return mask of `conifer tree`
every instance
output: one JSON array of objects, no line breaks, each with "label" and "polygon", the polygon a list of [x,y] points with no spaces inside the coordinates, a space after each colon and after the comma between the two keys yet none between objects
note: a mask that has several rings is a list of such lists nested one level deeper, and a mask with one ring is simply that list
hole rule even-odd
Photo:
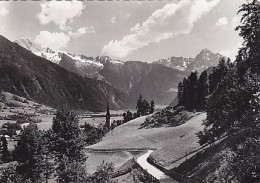
[{"label": "conifer tree", "polygon": [[55,118],[53,120],[52,130],[53,132],[53,138],[52,140],[54,141],[53,148],[56,157],[61,158],[65,156],[71,159],[80,160],[84,155],[83,151],[84,143],[79,125],[79,124],[76,113],[74,111],[70,111],[67,109],[63,109],[59,111],[58,111]]},{"label": "conifer tree", "polygon": [[189,91],[189,84],[190,84],[188,79],[185,77],[183,80],[183,98],[182,102],[183,100],[182,105],[185,107],[187,107],[189,103],[190,94]]},{"label": "conifer tree", "polygon": [[238,54],[236,61],[238,70],[238,74],[242,80],[245,78],[243,77],[249,69],[249,73],[256,74],[254,73],[260,74],[260,20],[260,2],[257,0],[247,0],[247,3],[244,3],[241,7],[238,13],[242,13],[241,25],[240,25],[235,29],[240,31],[239,35],[244,39],[243,46],[239,51]]},{"label": "conifer tree", "polygon": [[178,87],[178,91],[177,95],[178,99],[178,103],[179,105],[183,105],[184,103],[184,98],[183,94],[184,96],[183,91],[184,90],[183,83],[181,82],[179,82]]},{"label": "conifer tree", "polygon": [[57,165],[56,171],[57,175],[57,181],[61,183],[72,182],[77,182],[81,183],[85,182],[86,171],[85,164],[86,159],[85,155],[83,151],[85,143],[83,139],[76,113],[67,109],[62,109],[57,112],[56,116],[53,121],[52,130],[53,134],[52,136],[53,144],[52,149],[54,153],[55,157],[55,162]]},{"label": "conifer tree", "polygon": [[207,119],[205,123],[205,128],[203,132],[198,134],[201,140],[203,139],[207,139],[202,141],[209,141],[208,139],[212,139],[221,137],[223,135],[233,133],[249,127],[253,130],[260,122],[258,116],[258,114],[260,107],[258,102],[252,102],[257,100],[256,94],[257,95],[260,88],[259,84],[260,78],[259,76],[260,72],[260,46],[260,24],[259,20],[260,14],[260,3],[255,0],[248,0],[247,3],[243,4],[238,12],[243,12],[241,23],[242,25],[238,26],[237,30],[240,30],[240,36],[244,38],[244,42],[243,46],[240,50],[236,59],[235,65],[230,63],[224,64],[220,62],[218,69],[222,72],[217,76],[220,77],[219,81],[208,101],[207,112]]},{"label": "conifer tree", "polygon": [[154,109],[155,105],[155,104],[153,100],[152,99],[150,106],[150,114],[152,114],[154,112],[155,108]]},{"label": "conifer tree", "polygon": [[4,163],[10,162],[11,160],[11,155],[9,150],[8,149],[8,143],[5,137],[3,135],[1,138],[2,145],[1,150],[1,158]]},{"label": "conifer tree", "polygon": [[205,71],[201,73],[198,83],[198,95],[196,104],[196,108],[200,110],[201,110],[205,109],[206,101],[207,97],[209,93],[208,81],[207,72]]},{"label": "conifer tree", "polygon": [[28,181],[29,180],[33,182],[42,182],[44,178],[43,176],[44,170],[44,166],[45,162],[43,152],[42,150],[43,146],[41,138],[42,140],[42,134],[38,129],[36,124],[34,123],[30,123],[22,132],[22,134],[15,148],[15,160],[19,161],[16,172],[22,176],[24,182]]},{"label": "conifer tree", "polygon": [[198,92],[198,83],[197,70],[196,72],[192,72],[188,78],[189,82],[188,89],[188,98],[187,103],[185,107],[189,110],[192,110],[196,108],[196,104]]},{"label": "conifer tree", "polygon": [[137,116],[140,117],[142,113],[143,109],[143,100],[142,95],[140,95],[138,101],[137,99],[137,104],[136,108],[137,112]]},{"label": "conifer tree", "polygon": [[216,89],[218,85],[222,80],[224,78],[228,71],[228,67],[229,59],[227,63],[225,60],[225,58],[221,58],[219,61],[218,66],[213,68],[213,70],[212,74],[209,75],[209,92],[212,93],[213,93],[215,89]]}]

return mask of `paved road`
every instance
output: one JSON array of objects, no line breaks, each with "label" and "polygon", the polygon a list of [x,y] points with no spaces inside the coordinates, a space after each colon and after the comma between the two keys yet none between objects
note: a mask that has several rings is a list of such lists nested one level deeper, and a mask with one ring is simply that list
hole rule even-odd
[{"label": "paved road", "polygon": [[149,156],[153,151],[154,150],[148,150],[148,152],[144,154],[138,158],[137,157],[137,162],[143,169],[147,170],[148,173],[152,175],[156,178],[162,183],[178,183],[177,181],[166,175],[160,170],[154,166],[147,162],[147,159]]}]

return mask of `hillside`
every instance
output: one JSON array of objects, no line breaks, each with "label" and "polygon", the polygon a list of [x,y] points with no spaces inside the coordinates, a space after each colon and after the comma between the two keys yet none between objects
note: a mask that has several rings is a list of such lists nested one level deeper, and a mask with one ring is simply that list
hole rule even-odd
[{"label": "hillside", "polygon": [[152,63],[147,63],[140,61],[125,61],[115,60],[106,56],[89,57],[82,55],[77,55],[63,51],[43,47],[33,43],[29,39],[22,37],[15,42],[33,53],[61,66],[65,69],[84,77],[89,77],[104,81],[110,84],[117,89],[129,95],[128,101],[127,102],[130,107],[135,107],[134,104],[140,94],[149,101],[154,100],[156,104],[163,105],[169,105],[172,100],[177,96],[177,86],[180,81],[192,71],[197,70],[200,72],[210,67],[217,65],[219,60],[222,56],[220,54],[216,54],[207,49],[202,50],[199,54],[192,58],[176,57],[172,57],[168,59],[162,59]]},{"label": "hillside", "polygon": [[259,182],[260,178],[257,174],[259,173],[259,167],[253,165],[255,164],[259,164],[259,157],[260,149],[258,144],[259,138],[252,137],[252,135],[249,129],[238,132],[228,137],[203,151],[199,153],[195,156],[181,164],[179,167],[172,169],[172,171],[176,172],[186,177],[190,177],[190,180],[193,180],[199,182],[203,180],[207,182],[240,182],[244,183],[251,182]]},{"label": "hillside", "polygon": [[38,102],[44,104],[54,107],[58,107],[66,104],[73,108],[80,109],[86,109],[92,111],[98,111],[106,109],[106,99],[108,96],[111,108],[117,108],[123,106],[126,96],[121,92],[117,90],[107,83],[93,79],[80,77],[79,75],[68,71],[53,63],[41,57],[39,57],[17,44],[12,42],[1,36],[0,37],[0,89]]},{"label": "hillside", "polygon": [[[164,166],[170,168],[176,160],[183,158],[187,154],[199,148],[198,140],[195,133],[202,129],[202,122],[205,118],[207,114],[203,113],[192,118],[184,124],[176,127],[170,127],[150,128],[146,129],[144,128],[140,129],[141,125],[145,121],[146,116],[135,119],[120,126],[116,128],[107,134],[103,139],[103,140],[94,145],[88,146],[88,149],[93,149],[97,150],[104,149],[136,148],[157,149],[150,155],[158,162]],[[103,155],[104,160],[106,159],[106,155]]]}]

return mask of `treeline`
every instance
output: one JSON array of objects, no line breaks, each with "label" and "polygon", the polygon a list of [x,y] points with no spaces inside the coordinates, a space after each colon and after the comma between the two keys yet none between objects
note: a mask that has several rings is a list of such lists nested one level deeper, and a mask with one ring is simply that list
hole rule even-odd
[{"label": "treeline", "polygon": [[233,65],[229,59],[222,58],[219,62],[218,66],[213,68],[212,73],[208,75],[207,71],[202,72],[199,77],[197,71],[193,72],[188,76],[188,78],[185,77],[182,82],[181,81],[178,85],[178,105],[180,106],[184,106],[186,110],[192,111],[193,110],[199,110],[197,111],[205,110],[207,105],[207,100],[210,94],[212,94],[222,80],[229,69],[229,68],[233,67]]},{"label": "treeline", "polygon": [[200,139],[200,144],[210,144],[220,138],[236,135],[240,135],[242,140],[232,149],[235,162],[230,162],[238,166],[233,167],[235,173],[233,179],[238,182],[260,182],[260,161],[258,152],[260,144],[259,142],[260,132],[260,59],[260,23],[259,19],[260,15],[260,3],[256,0],[249,0],[240,7],[239,13],[242,13],[241,24],[235,29],[240,31],[239,35],[244,39],[243,46],[239,50],[235,62],[232,64],[223,64],[221,71],[215,74],[216,81],[213,82],[208,86],[211,93],[208,98],[206,107],[207,117],[206,121],[204,123],[204,130],[197,134]]},{"label": "treeline", "polygon": [[6,138],[2,137],[1,150],[1,158],[2,162],[16,161],[18,163],[3,170],[0,177],[0,182],[18,182],[37,183],[48,182],[49,179],[53,179],[60,183],[74,182],[81,183],[90,183],[109,182],[111,179],[110,174],[113,172],[114,168],[111,164],[103,164],[99,166],[97,170],[93,175],[89,175],[86,171],[86,156],[84,151],[84,147],[95,143],[102,138],[103,129],[97,129],[87,124],[83,125],[83,129],[80,128],[76,113],[65,109],[57,112],[56,116],[53,120],[52,128],[47,131],[40,131],[35,123],[31,122],[27,127],[23,129],[13,152],[8,151]]}]

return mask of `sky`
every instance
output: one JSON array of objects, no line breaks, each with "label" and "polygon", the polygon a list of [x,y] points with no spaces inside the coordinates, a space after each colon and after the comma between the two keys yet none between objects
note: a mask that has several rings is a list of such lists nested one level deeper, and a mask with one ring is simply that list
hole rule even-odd
[{"label": "sky", "polygon": [[219,53],[234,59],[238,49],[242,45],[242,40],[234,29],[239,23],[240,19],[240,15],[236,15],[239,8],[246,0],[185,0],[145,1],[77,1],[14,1],[0,2],[0,34],[12,41],[24,37],[28,38],[35,43],[58,50],[62,50],[81,55],[92,56],[98,56],[103,55],[108,56],[114,59],[119,59],[125,61],[137,60],[151,62],[156,60],[173,56],[194,57],[203,49],[207,48],[215,53]]}]

